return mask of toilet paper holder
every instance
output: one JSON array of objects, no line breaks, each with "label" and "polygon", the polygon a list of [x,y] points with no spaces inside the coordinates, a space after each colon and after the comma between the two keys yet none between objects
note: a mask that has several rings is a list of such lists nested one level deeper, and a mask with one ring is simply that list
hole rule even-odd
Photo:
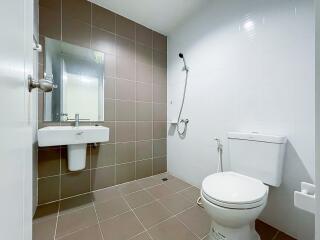
[{"label": "toilet paper holder", "polygon": [[301,191],[295,191],[294,194],[294,204],[296,207],[311,213],[314,213],[315,215],[316,207],[315,189],[315,185],[313,184],[308,183],[304,182],[301,182]]}]

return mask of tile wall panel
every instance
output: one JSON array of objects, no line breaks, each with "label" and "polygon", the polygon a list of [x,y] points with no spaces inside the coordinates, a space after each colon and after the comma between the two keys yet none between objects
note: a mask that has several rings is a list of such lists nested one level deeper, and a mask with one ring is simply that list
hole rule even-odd
[{"label": "tile wall panel", "polygon": [[[96,146],[88,145],[86,168],[82,171],[75,173],[69,172],[67,166],[67,151],[66,146],[60,146],[49,148],[39,148],[38,154],[39,158],[38,180],[39,186],[39,204],[51,202],[137,179],[160,173],[166,171],[166,139],[167,135],[166,112],[167,82],[166,76],[167,66],[166,54],[167,48],[167,37],[99,6],[84,0],[40,0],[39,4],[40,18],[40,40],[43,46],[45,37],[61,40],[77,45],[97,50],[105,53],[105,88],[104,92],[105,114],[104,122],[92,122],[88,124],[99,124],[110,128],[110,141]],[[43,95],[39,93],[39,128],[48,126],[65,124],[66,123],[43,122]],[[43,53],[39,55],[39,67],[40,77],[43,77],[44,67]]]}]

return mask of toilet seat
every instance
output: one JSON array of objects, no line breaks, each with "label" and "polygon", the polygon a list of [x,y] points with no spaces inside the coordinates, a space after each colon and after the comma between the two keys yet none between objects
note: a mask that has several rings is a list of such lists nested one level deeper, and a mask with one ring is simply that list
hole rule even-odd
[{"label": "toilet seat", "polygon": [[205,178],[202,183],[202,194],[205,199],[213,204],[217,205],[221,207],[233,209],[249,209],[258,207],[262,205],[267,201],[268,193],[268,187],[261,181],[257,179],[233,172],[222,172],[220,173],[212,174]]}]

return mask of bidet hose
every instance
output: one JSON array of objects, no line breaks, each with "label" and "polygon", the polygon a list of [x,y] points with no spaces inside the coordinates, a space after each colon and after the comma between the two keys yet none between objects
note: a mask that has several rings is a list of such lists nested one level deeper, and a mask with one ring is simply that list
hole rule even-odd
[{"label": "bidet hose", "polygon": [[197,200],[197,205],[202,208],[204,208],[201,200],[201,195]]},{"label": "bidet hose", "polygon": [[[216,138],[214,139],[218,142],[217,143],[218,158],[219,158],[218,164],[217,173],[222,172],[223,172],[223,164],[222,157],[223,149],[223,145],[221,143],[220,139]],[[197,205],[202,208],[204,208],[201,200],[201,195],[197,200]]]}]

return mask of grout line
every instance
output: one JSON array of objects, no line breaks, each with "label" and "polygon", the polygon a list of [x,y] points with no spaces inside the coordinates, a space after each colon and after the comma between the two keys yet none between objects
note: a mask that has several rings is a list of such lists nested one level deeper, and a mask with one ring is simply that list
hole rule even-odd
[{"label": "grout line", "polygon": [[179,215],[194,207],[195,206],[197,205],[194,204],[190,207],[187,208],[180,212],[175,214],[174,212],[173,212],[168,208],[160,201],[158,201],[160,205],[166,209],[171,213],[173,214],[173,218],[174,217],[183,225],[196,237],[200,239],[202,238],[196,234],[183,222],[177,217]]},{"label": "grout line", "polygon": [[277,231],[273,238],[272,239],[272,240],[276,240],[277,236],[279,235],[280,231]]},{"label": "grout line", "polygon": [[[137,76],[137,48],[136,41],[137,37],[136,30],[136,22],[134,25],[134,59],[134,78],[135,82],[134,86],[135,94],[134,92],[135,98],[135,106],[134,104],[135,112],[135,120],[134,127],[135,135],[135,139],[137,138],[137,101],[137,82],[136,84]],[[136,147],[137,145],[135,140],[134,146],[134,153],[135,171],[135,179],[137,179],[137,169],[136,152]]]},{"label": "grout line", "polygon": [[98,224],[99,230],[102,237],[102,240],[104,240],[104,236],[102,231],[101,228],[100,222],[98,216],[96,208],[94,201],[93,202],[93,206],[96,217]]},{"label": "grout line", "polygon": [[56,239],[57,231],[58,223],[59,219],[60,205],[61,205],[59,201],[59,205],[57,214],[56,223],[54,235],[54,239]]},{"label": "grout line", "polygon": [[151,239],[152,240],[153,240],[153,239],[149,232],[148,231],[148,230],[143,224],[136,214],[131,207],[127,201],[124,197],[122,197],[123,199],[127,204],[131,210],[133,214],[134,214],[136,218],[140,223],[141,225],[144,229],[147,234]]},{"label": "grout line", "polygon": [[[161,174],[159,174],[136,180],[119,184],[118,184],[104,188],[91,191],[92,192],[87,192],[83,193],[68,197],[57,200],[52,201],[40,204],[37,205],[40,206],[41,206],[66,200],[73,198],[78,197],[85,195],[90,194],[101,191],[111,188],[117,188],[121,186],[132,182],[137,181],[148,178],[154,178],[163,174],[165,174],[163,173]],[[151,188],[157,186],[164,184],[164,182],[161,182],[161,183],[153,185],[149,187],[140,189],[139,191],[143,190],[141,189],[146,189],[146,190]],[[134,193],[133,191],[132,193]]]},{"label": "grout line", "polygon": [[[85,169],[80,171],[78,171],[78,173],[92,171],[90,170],[101,169],[111,167],[122,166],[120,165],[130,164],[134,162],[132,160],[131,162],[119,163],[113,164],[115,165],[110,165],[98,167]],[[64,173],[42,177],[41,177],[36,180],[40,180],[48,178],[63,176],[72,174],[75,172],[68,172]],[[148,160],[153,159],[152,155],[150,158],[146,158],[137,160],[138,161],[144,161]],[[159,156],[154,156],[154,158],[160,158],[167,157],[167,155],[163,155]],[[126,143],[135,143],[133,142],[121,142],[121,144]],[[135,180],[139,180],[144,178],[140,178],[139,179],[135,179]],[[114,184],[113,186],[120,185],[118,184]],[[151,176],[157,176],[158,174],[154,175]],[[145,141],[140,141],[143,142]],[[147,141],[149,141],[148,139]],[[150,175],[149,177],[151,177]],[[129,182],[131,182],[130,180]],[[123,184],[122,182],[121,184]],[[88,191],[87,193],[89,193]]]},{"label": "grout line", "polygon": [[[149,192],[147,190],[153,187],[167,183],[168,182],[161,182],[161,183],[153,186],[142,188],[136,192],[145,190],[154,200],[139,206],[135,208],[132,208],[128,202],[125,197],[135,193],[135,192],[126,195],[122,194],[118,187],[113,186],[107,188],[115,188],[119,191],[120,195],[119,198],[123,199],[127,205],[129,209],[129,210],[122,213],[100,221],[99,220],[96,208],[96,202],[92,200],[92,205],[83,207],[84,208],[77,208],[66,213],[60,215],[61,207],[61,201],[59,201],[59,206],[58,210],[57,217],[55,232],[55,238],[53,239],[59,239],[66,236],[90,227],[92,227],[93,226],[88,226],[78,229],[77,230],[65,235],[61,236],[58,238],[56,238],[56,234],[58,222],[59,217],[64,215],[73,213],[79,210],[84,210],[82,209],[93,207],[95,212],[100,231],[100,232],[103,238],[104,237],[102,232],[100,223],[111,220],[124,214],[132,211],[145,230],[145,231],[140,233],[135,236],[137,236],[145,232],[151,237],[149,233],[135,213],[134,210],[148,205],[152,203],[153,202],[157,202],[167,209],[164,205]],[[195,206],[195,204],[188,208],[187,208],[180,212],[156,224],[152,225],[149,229],[153,228],[153,227],[178,215],[182,213]],[[186,190],[194,186],[191,186],[184,189],[177,191],[176,193]],[[157,178],[155,177],[160,176],[163,174],[157,174],[159,175],[151,176],[151,178]],[[106,203],[111,200],[111,199],[106,201],[102,201],[101,203]],[[119,186],[128,184],[130,182],[118,185]],[[136,182],[139,180],[133,180],[135,181],[130,181],[132,182]],[[101,190],[99,190],[94,191],[97,192]]]}]

